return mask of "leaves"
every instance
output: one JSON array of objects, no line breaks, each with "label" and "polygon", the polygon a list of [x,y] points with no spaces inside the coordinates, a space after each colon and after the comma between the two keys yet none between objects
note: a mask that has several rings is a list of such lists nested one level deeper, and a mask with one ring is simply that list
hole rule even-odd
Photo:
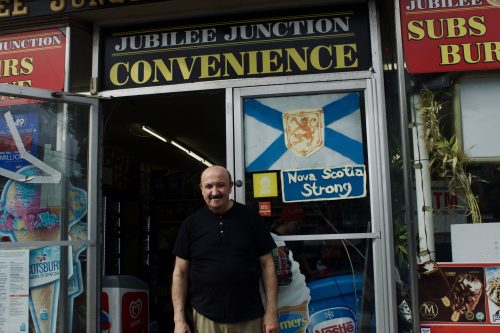
[{"label": "leaves", "polygon": [[431,170],[447,181],[449,191],[453,194],[459,196],[465,200],[467,207],[467,214],[471,216],[473,223],[481,223],[481,216],[479,206],[476,198],[472,191],[471,185],[473,176],[465,171],[466,157],[460,150],[458,141],[454,135],[447,139],[443,136],[440,126],[440,112],[442,105],[436,101],[436,96],[430,89],[424,89],[419,93],[420,106],[417,110],[421,116],[425,142],[429,155],[429,165]]}]

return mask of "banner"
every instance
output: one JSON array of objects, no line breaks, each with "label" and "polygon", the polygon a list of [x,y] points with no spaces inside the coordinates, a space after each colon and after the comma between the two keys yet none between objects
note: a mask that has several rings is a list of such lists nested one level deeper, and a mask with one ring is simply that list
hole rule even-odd
[{"label": "banner", "polygon": [[[60,29],[48,29],[43,30],[1,35],[0,38],[0,83],[6,83],[23,86],[49,89],[59,91],[64,90],[65,68],[66,37]],[[0,96],[0,106],[6,105],[23,104],[30,102],[29,100],[16,98],[5,96]]]},{"label": "banner", "polygon": [[304,74],[360,70],[368,70],[371,65],[371,55],[368,12],[365,6],[352,6],[328,12],[303,13],[285,16],[246,18],[238,20],[214,22],[185,22],[182,26],[151,25],[132,28],[110,30],[104,33],[104,71],[102,87],[106,90],[164,85],[190,82]]},{"label": "banner", "polygon": [[447,1],[435,0],[401,0],[400,6],[401,12],[402,36],[406,66],[410,73],[423,73],[500,69],[500,0]]}]

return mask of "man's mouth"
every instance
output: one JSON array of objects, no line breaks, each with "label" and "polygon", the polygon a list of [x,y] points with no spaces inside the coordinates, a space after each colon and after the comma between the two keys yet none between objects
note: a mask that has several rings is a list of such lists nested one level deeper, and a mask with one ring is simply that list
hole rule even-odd
[{"label": "man's mouth", "polygon": [[223,197],[223,195],[213,195],[215,196],[210,196],[210,199],[213,200],[222,199]]}]

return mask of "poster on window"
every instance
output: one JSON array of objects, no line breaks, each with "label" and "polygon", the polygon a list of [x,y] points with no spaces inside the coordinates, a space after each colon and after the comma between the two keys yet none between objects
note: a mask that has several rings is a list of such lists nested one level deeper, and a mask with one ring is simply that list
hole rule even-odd
[{"label": "poster on window", "polygon": [[[23,112],[13,114],[13,122],[21,140],[17,142],[14,138],[13,134],[8,126],[6,118],[2,115],[0,118],[0,167],[12,171],[17,171],[23,167],[32,164],[23,158],[19,152],[20,149],[34,156],[38,156],[39,140],[39,114],[36,112]],[[23,145],[23,147],[18,147],[18,145]]]},{"label": "poster on window", "polygon": [[419,274],[419,305],[421,325],[421,332],[438,333],[491,333],[500,331],[500,264],[493,264],[473,263],[467,264],[430,262],[420,265]]}]

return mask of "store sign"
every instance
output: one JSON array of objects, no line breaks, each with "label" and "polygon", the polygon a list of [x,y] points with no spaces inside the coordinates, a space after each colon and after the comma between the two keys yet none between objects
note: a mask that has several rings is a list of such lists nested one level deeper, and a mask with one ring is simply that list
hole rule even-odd
[{"label": "store sign", "polygon": [[366,173],[364,165],[352,165],[338,168],[331,168],[296,170],[285,170],[281,171],[281,178],[283,198],[283,202],[312,201],[348,199],[366,197]]},{"label": "store sign", "polygon": [[39,0],[35,1],[31,0],[2,0],[0,3],[0,21],[10,19],[43,16],[77,12],[81,11],[90,10],[121,7],[128,5],[142,4],[150,2],[156,2],[162,0]]},{"label": "store sign", "polygon": [[410,73],[423,73],[499,69],[500,65],[500,0],[400,0],[403,39],[405,59],[407,68]]},{"label": "store sign", "polygon": [[371,65],[371,55],[369,37],[369,21],[366,9],[363,5],[330,12],[263,18],[262,17],[209,23],[184,24],[180,26],[144,26],[105,32],[104,38],[104,71],[102,88],[106,90],[153,86],[191,82],[290,75],[361,70],[369,69]]},{"label": "store sign", "polygon": [[[5,83],[23,86],[41,88],[59,91],[64,88],[65,70],[66,37],[60,29],[48,29],[21,33],[5,34],[0,36],[0,83]],[[0,96],[0,106],[6,105],[23,104],[28,103],[30,100],[4,96]]]}]

